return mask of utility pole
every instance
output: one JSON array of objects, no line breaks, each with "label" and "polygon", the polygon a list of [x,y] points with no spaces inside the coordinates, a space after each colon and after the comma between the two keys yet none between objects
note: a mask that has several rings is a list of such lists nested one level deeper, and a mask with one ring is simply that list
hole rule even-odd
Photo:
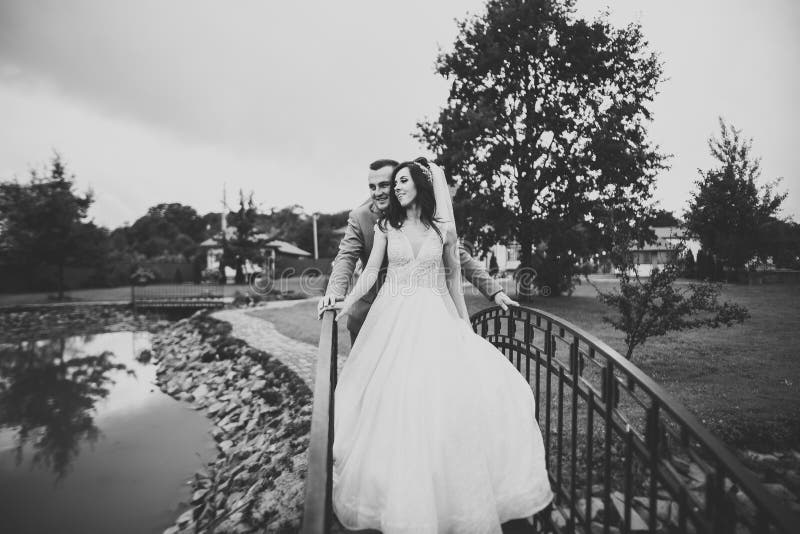
[{"label": "utility pole", "polygon": [[312,216],[313,235],[314,251],[314,258],[315,260],[319,259],[318,248],[318,244],[317,221],[320,213],[315,212]]},{"label": "utility pole", "polygon": [[227,226],[226,219],[227,206],[226,197],[226,186],[224,183],[223,188],[222,206],[221,219],[221,230],[224,237],[226,234],[226,230]]}]

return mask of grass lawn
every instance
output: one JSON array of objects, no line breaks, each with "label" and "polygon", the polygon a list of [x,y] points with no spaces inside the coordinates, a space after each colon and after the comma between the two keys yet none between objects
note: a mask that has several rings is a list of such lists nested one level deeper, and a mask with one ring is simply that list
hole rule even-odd
[{"label": "grass lawn", "polygon": [[[65,290],[65,301],[74,301],[93,302],[120,301],[129,302],[131,298],[131,290],[130,285],[110,288]],[[299,277],[280,279],[275,282],[274,288],[281,291],[311,296],[321,294],[324,290],[327,278],[301,280]],[[24,304],[41,304],[57,302],[55,290],[50,292],[0,294],[0,306],[14,306]],[[247,285],[228,284],[223,287],[223,296],[232,298],[237,292],[246,294],[254,291]],[[172,284],[165,285],[175,288],[199,289],[203,287],[193,285],[179,286]],[[158,290],[159,285],[145,286],[150,290]]]},{"label": "grass lawn", "polygon": [[[746,323],[729,328],[707,329],[677,333],[654,339],[637,348],[632,361],[692,411],[721,438],[733,445],[759,448],[800,446],[800,357],[797,345],[800,337],[800,284],[751,286],[725,285],[721,298],[740,303],[748,308],[752,316]],[[618,351],[624,352],[624,337],[601,319],[609,310],[597,301],[595,289],[583,282],[572,296],[536,299],[533,306],[566,319],[601,338]],[[254,311],[254,315],[270,320],[285,335],[316,345],[319,340],[320,324],[316,319],[316,304],[304,303],[287,309]],[[487,307],[488,301],[470,287],[467,293],[467,304],[471,313]],[[340,325],[340,354],[348,354],[350,343],[346,327]],[[613,279],[601,279],[597,283],[609,288],[616,283]]]}]

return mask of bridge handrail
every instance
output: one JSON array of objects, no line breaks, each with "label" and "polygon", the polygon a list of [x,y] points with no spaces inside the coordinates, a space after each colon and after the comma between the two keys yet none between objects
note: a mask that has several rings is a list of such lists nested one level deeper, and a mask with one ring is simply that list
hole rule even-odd
[{"label": "bridge handrail", "polygon": [[[730,450],[691,414],[686,407],[631,362],[603,341],[570,322],[544,310],[522,306],[510,306],[509,312],[505,312],[497,305],[471,315],[470,320],[477,332],[486,337],[488,322],[503,317],[511,319],[523,320],[530,325],[532,316],[536,318],[536,324],[540,327],[543,322],[548,323],[543,330],[551,333],[558,330],[557,337],[567,344],[566,331],[576,340],[583,340],[594,357],[601,355],[627,377],[629,387],[633,384],[648,395],[658,408],[664,410],[703,447],[713,460],[715,468],[736,483],[741,491],[749,497],[759,510],[759,521],[768,521],[781,532],[788,534],[793,531],[793,518],[790,511],[767,492],[761,483],[741,463]],[[576,361],[574,370],[580,376],[583,367]],[[575,358],[581,358],[584,353],[578,353]],[[574,387],[579,387],[579,381],[574,381]],[[618,386],[621,381],[614,379]],[[570,367],[574,363],[571,356]]]},{"label": "bridge handrail", "polygon": [[321,534],[330,532],[332,520],[332,459],[334,407],[334,391],[337,379],[338,337],[334,311],[330,310],[323,312],[320,338],[313,390],[313,405],[307,468],[303,521],[301,533],[306,534]]},{"label": "bridge handrail", "polygon": [[[596,411],[604,417],[608,426],[618,409],[619,395],[613,392],[614,388],[625,387],[631,392],[636,388],[646,394],[651,403],[647,410],[648,417],[645,443],[632,449],[633,430],[617,430],[626,440],[628,454],[637,453],[645,459],[652,470],[649,531],[656,532],[655,508],[657,479],[664,477],[662,465],[669,457],[661,457],[666,440],[655,435],[661,430],[660,413],[667,413],[680,427],[680,439],[689,443],[690,437],[700,445],[704,459],[713,464],[706,489],[705,510],[698,510],[696,501],[687,496],[684,487],[679,487],[680,524],[685,528],[688,517],[695,521],[696,531],[721,532],[729,523],[712,515],[722,515],[731,508],[724,502],[725,479],[731,479],[757,508],[757,532],[793,533],[793,518],[790,511],[768,494],[761,484],[722,443],[667,391],[606,343],[568,321],[540,309],[514,306],[507,313],[498,307],[492,307],[471,315],[471,322],[478,333],[506,349],[519,345],[517,366],[520,370],[520,356],[535,357],[537,365],[547,364],[548,381],[558,369],[559,390],[566,384],[572,387],[572,399],[586,398],[589,413]],[[332,459],[334,407],[334,393],[337,377],[338,339],[333,310],[323,313],[314,389],[314,397],[302,533],[321,534],[330,532],[332,521]],[[590,499],[584,499],[584,518],[576,501],[575,443],[572,447],[571,493],[554,487],[560,499],[566,500],[570,511],[567,521],[560,525],[549,523],[546,530],[558,532],[576,532],[576,519],[585,524],[583,530],[591,529]],[[602,393],[597,398],[582,376],[584,357],[604,360]],[[556,361],[556,339],[570,345],[569,376],[563,371],[567,368]],[[533,344],[534,328],[546,332],[544,360],[539,348]],[[630,528],[631,490],[625,494],[625,526]],[[527,346],[514,337],[518,320],[523,321]],[[572,436],[575,436],[577,404],[572,403]],[[586,484],[591,487],[592,451],[589,438],[589,480]],[[610,482],[606,481],[605,502],[610,503]],[[606,513],[603,532],[609,532],[610,513]],[[626,466],[626,487],[630,489],[630,469]],[[506,335],[496,330],[505,321]],[[589,434],[593,429],[591,414],[588,418]],[[625,381],[615,377],[615,370],[624,375]],[[495,331],[489,336],[489,324],[494,324]],[[549,422],[547,432],[542,429],[549,445]],[[687,504],[695,509],[686,511]],[[551,481],[556,481],[551,469]],[[537,391],[537,418],[539,405]],[[581,350],[581,342],[587,347]],[[559,482],[561,462],[559,458]],[[607,440],[606,453],[610,446]]]}]

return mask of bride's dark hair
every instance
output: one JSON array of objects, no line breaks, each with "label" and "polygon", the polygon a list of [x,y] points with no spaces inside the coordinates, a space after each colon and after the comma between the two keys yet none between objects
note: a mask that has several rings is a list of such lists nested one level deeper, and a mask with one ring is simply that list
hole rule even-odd
[{"label": "bride's dark hair", "polygon": [[397,174],[404,168],[408,169],[417,193],[415,200],[420,206],[420,220],[427,227],[433,227],[440,239],[444,240],[440,230],[433,222],[442,222],[435,215],[436,202],[427,159],[418,157],[416,160],[403,162],[396,167],[392,174],[388,208],[384,211],[379,219],[378,224],[381,230],[385,231],[388,224],[397,229],[401,228],[406,218],[406,209],[402,207],[395,193],[395,186]]}]

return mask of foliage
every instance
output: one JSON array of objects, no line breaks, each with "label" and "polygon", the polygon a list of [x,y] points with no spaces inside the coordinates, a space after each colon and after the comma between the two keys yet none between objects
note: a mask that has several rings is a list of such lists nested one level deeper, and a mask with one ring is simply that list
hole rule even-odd
[{"label": "foliage", "polygon": [[137,285],[146,285],[155,281],[156,277],[155,273],[151,270],[142,267],[138,267],[130,276],[130,280],[132,284]]},{"label": "foliage", "polygon": [[205,218],[199,216],[194,208],[177,203],[162,203],[148,209],[147,213],[138,219],[130,226],[124,226],[113,231],[112,238],[116,249],[122,251],[130,250],[141,254],[150,259],[166,255],[182,255],[181,261],[191,260],[197,251],[197,245],[207,237]]},{"label": "foliage", "polygon": [[[604,17],[590,22],[575,17],[573,0],[533,0],[525,2],[490,0],[483,15],[459,23],[459,32],[453,51],[439,55],[436,71],[451,82],[448,101],[436,121],[419,123],[416,137],[433,150],[449,175],[462,177],[456,205],[465,197],[480,199],[461,212],[465,237],[486,249],[493,244],[515,241],[521,245],[521,268],[534,267],[533,244],[545,243],[548,248],[539,258],[538,275],[532,283],[551,287],[553,295],[570,288],[581,257],[610,244],[613,222],[593,219],[592,211],[598,206],[617,215],[616,221],[641,220],[657,170],[663,169],[663,157],[648,139],[646,125],[650,118],[649,106],[663,72],[657,56],[647,50],[647,44],[637,23],[614,29]],[[527,283],[522,289],[524,298],[532,293]]]},{"label": "foliage", "polygon": [[697,236],[705,250],[715,255],[717,262],[721,264],[718,271],[725,267],[742,272],[752,259],[764,251],[761,245],[769,226],[787,195],[774,192],[779,180],[763,186],[756,184],[760,174],[760,159],[751,155],[752,139],[743,139],[740,131],[720,118],[720,138],[711,137],[708,142],[711,154],[720,164],[716,167],[700,173],[700,179],[696,182],[697,190],[693,193],[685,217],[688,230]]},{"label": "foliage", "polygon": [[682,260],[683,272],[683,276],[689,278],[696,278],[696,264],[695,260],[694,255],[691,250],[687,250]]},{"label": "foliage", "polygon": [[77,194],[74,190],[76,176],[68,174],[60,155],[56,153],[50,163],[50,167],[41,173],[31,169],[31,182],[23,184],[16,181],[0,182],[0,251],[4,260],[8,263],[25,266],[30,277],[34,276],[37,267],[42,263],[55,266],[58,271],[58,286],[59,298],[63,298],[64,282],[64,267],[69,263],[95,263],[101,260],[105,250],[104,242],[108,234],[91,223],[83,222],[93,201],[93,193]]},{"label": "foliage", "polygon": [[770,259],[776,268],[800,269],[800,224],[786,220],[780,220],[771,216],[762,228],[759,252],[760,262],[767,263]]},{"label": "foliage", "polygon": [[672,211],[661,209],[654,209],[648,217],[648,225],[652,227],[676,227],[681,225],[681,221],[676,217]]},{"label": "foliage", "polygon": [[0,347],[0,376],[4,377],[0,385],[0,427],[14,429],[18,462],[27,443],[34,451],[33,464],[41,464],[53,470],[59,479],[63,478],[79,453],[81,442],[94,443],[100,435],[93,418],[94,404],[108,396],[114,373],[126,371],[126,365],[114,363],[114,355],[108,351],[98,355],[64,358],[65,339],[57,339]]},{"label": "foliage", "polygon": [[[297,206],[290,206],[279,209],[274,209],[271,213],[262,215],[260,223],[267,233],[279,239],[296,244],[300,248],[309,252],[313,251],[313,220]],[[322,213],[318,215],[317,225],[318,247],[320,258],[326,258],[334,257],[338,251],[338,246],[342,236],[334,232],[347,225],[348,210],[330,214]]]},{"label": "foliage", "polygon": [[227,223],[236,230],[234,235],[230,238],[223,236],[223,253],[220,270],[227,266],[231,266],[236,270],[235,277],[235,284],[245,284],[245,278],[243,268],[246,261],[257,263],[263,261],[263,253],[262,244],[256,236],[259,232],[256,225],[257,215],[257,208],[252,193],[246,198],[240,189],[239,198],[239,209],[231,212],[227,215]]},{"label": "foliage", "polygon": [[222,281],[219,270],[213,269],[204,269],[201,274],[201,281],[204,283],[208,283],[217,284],[222,283]]},{"label": "foliage", "polygon": [[620,284],[618,290],[602,291],[595,285],[599,300],[616,311],[616,317],[604,316],[603,319],[617,329],[625,333],[625,342],[627,346],[626,358],[631,360],[635,348],[651,337],[662,336],[669,332],[706,327],[713,328],[741,323],[749,317],[749,312],[738,304],[727,302],[719,303],[720,285],[709,282],[690,283],[687,287],[679,287],[674,283],[681,274],[680,261],[672,260],[662,269],[654,268],[648,278],[641,278],[632,263],[622,262],[617,265],[620,272]]}]

